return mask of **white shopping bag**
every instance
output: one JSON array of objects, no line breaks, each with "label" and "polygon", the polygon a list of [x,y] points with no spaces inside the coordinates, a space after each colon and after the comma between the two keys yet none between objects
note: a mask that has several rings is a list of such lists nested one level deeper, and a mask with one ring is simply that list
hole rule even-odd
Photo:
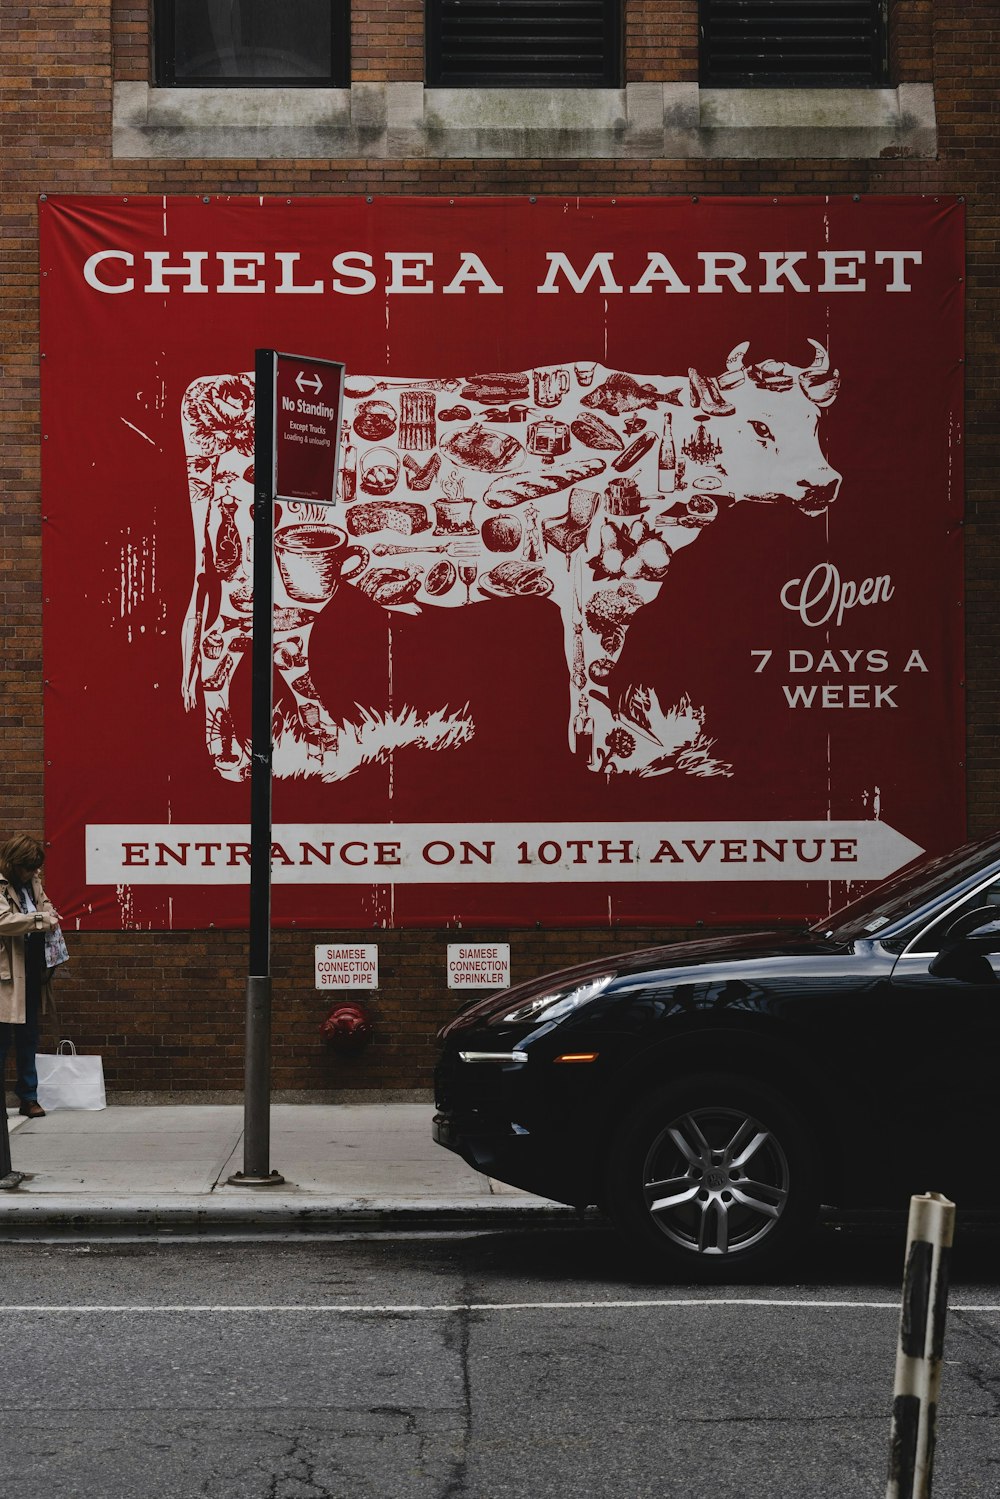
[{"label": "white shopping bag", "polygon": [[106,1100],[102,1058],[98,1056],[82,1056],[77,1054],[75,1044],[64,1038],[58,1044],[55,1054],[35,1054],[38,1079],[38,1102],[48,1112],[63,1109],[96,1111],[106,1108]]}]

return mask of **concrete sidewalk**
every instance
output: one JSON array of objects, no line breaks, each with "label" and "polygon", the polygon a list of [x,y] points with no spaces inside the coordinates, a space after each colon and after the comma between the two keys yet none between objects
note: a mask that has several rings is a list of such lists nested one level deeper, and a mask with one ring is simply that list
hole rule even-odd
[{"label": "concrete sidewalk", "polygon": [[27,1178],[13,1190],[0,1191],[0,1237],[39,1229],[105,1225],[140,1229],[215,1230],[245,1226],[280,1228],[393,1227],[472,1223],[500,1225],[506,1221],[552,1217],[573,1220],[574,1211],[489,1180],[431,1141],[432,1108],[430,1104],[290,1105],[272,1106],[270,1166],[285,1178],[284,1185],[249,1188],[227,1185],[228,1176],[243,1169],[243,1108],[231,1105],[111,1106],[100,1112],[58,1111],[32,1121],[8,1109],[12,1167]]}]

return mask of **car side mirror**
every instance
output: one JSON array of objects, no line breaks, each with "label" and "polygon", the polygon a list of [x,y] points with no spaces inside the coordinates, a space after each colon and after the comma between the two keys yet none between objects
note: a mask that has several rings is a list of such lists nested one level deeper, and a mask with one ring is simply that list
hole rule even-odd
[{"label": "car side mirror", "polygon": [[1000,941],[1000,906],[989,903],[967,910],[952,922],[945,932],[945,942],[952,944],[961,939],[976,939],[990,941],[995,937]]},{"label": "car side mirror", "polygon": [[[951,978],[972,982],[997,982],[997,975],[988,960],[988,954],[1000,953],[1000,915],[992,909],[987,918],[967,931],[958,930],[964,923],[958,921],[947,935],[944,945],[929,965],[929,972],[936,977]],[[984,913],[978,911],[975,915],[981,917]]]},{"label": "car side mirror", "polygon": [[969,931],[961,940],[976,947],[977,951],[989,952],[1000,951],[1000,912],[990,919]]}]

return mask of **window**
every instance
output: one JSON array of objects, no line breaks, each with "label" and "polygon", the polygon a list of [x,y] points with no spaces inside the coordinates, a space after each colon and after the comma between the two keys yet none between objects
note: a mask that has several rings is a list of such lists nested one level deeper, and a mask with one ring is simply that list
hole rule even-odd
[{"label": "window", "polygon": [[875,87],[887,84],[885,0],[701,0],[701,83],[708,86],[807,87]]},{"label": "window", "polygon": [[349,16],[347,0],[156,0],[156,82],[165,86],[235,85],[334,86],[348,84]]},{"label": "window", "polygon": [[529,86],[562,87],[616,87],[620,84],[621,28],[619,0],[427,0],[427,83],[433,86],[452,87]]},{"label": "window", "polygon": [[1000,919],[1000,882],[995,881],[985,887],[981,887],[960,902],[948,908],[946,912],[909,943],[913,952],[928,953],[938,952],[948,939],[958,934],[957,923],[962,922],[961,930],[967,931],[992,919]]}]

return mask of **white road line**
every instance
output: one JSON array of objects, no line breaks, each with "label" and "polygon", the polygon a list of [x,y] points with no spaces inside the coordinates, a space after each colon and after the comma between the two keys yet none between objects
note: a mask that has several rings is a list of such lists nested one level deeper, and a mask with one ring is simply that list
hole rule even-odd
[{"label": "white road line", "polygon": [[[379,1315],[452,1314],[463,1312],[560,1311],[707,1308],[745,1308],[851,1310],[883,1310],[900,1312],[900,1301],[842,1301],[734,1298],[678,1298],[649,1300],[564,1301],[507,1303],[404,1304],[201,1304],[131,1305],[124,1304],[0,1305],[0,1316],[31,1314],[81,1314],[128,1315],[171,1314],[196,1315],[243,1314]],[[1000,1304],[969,1305],[949,1304],[949,1312],[1000,1313]]]}]

